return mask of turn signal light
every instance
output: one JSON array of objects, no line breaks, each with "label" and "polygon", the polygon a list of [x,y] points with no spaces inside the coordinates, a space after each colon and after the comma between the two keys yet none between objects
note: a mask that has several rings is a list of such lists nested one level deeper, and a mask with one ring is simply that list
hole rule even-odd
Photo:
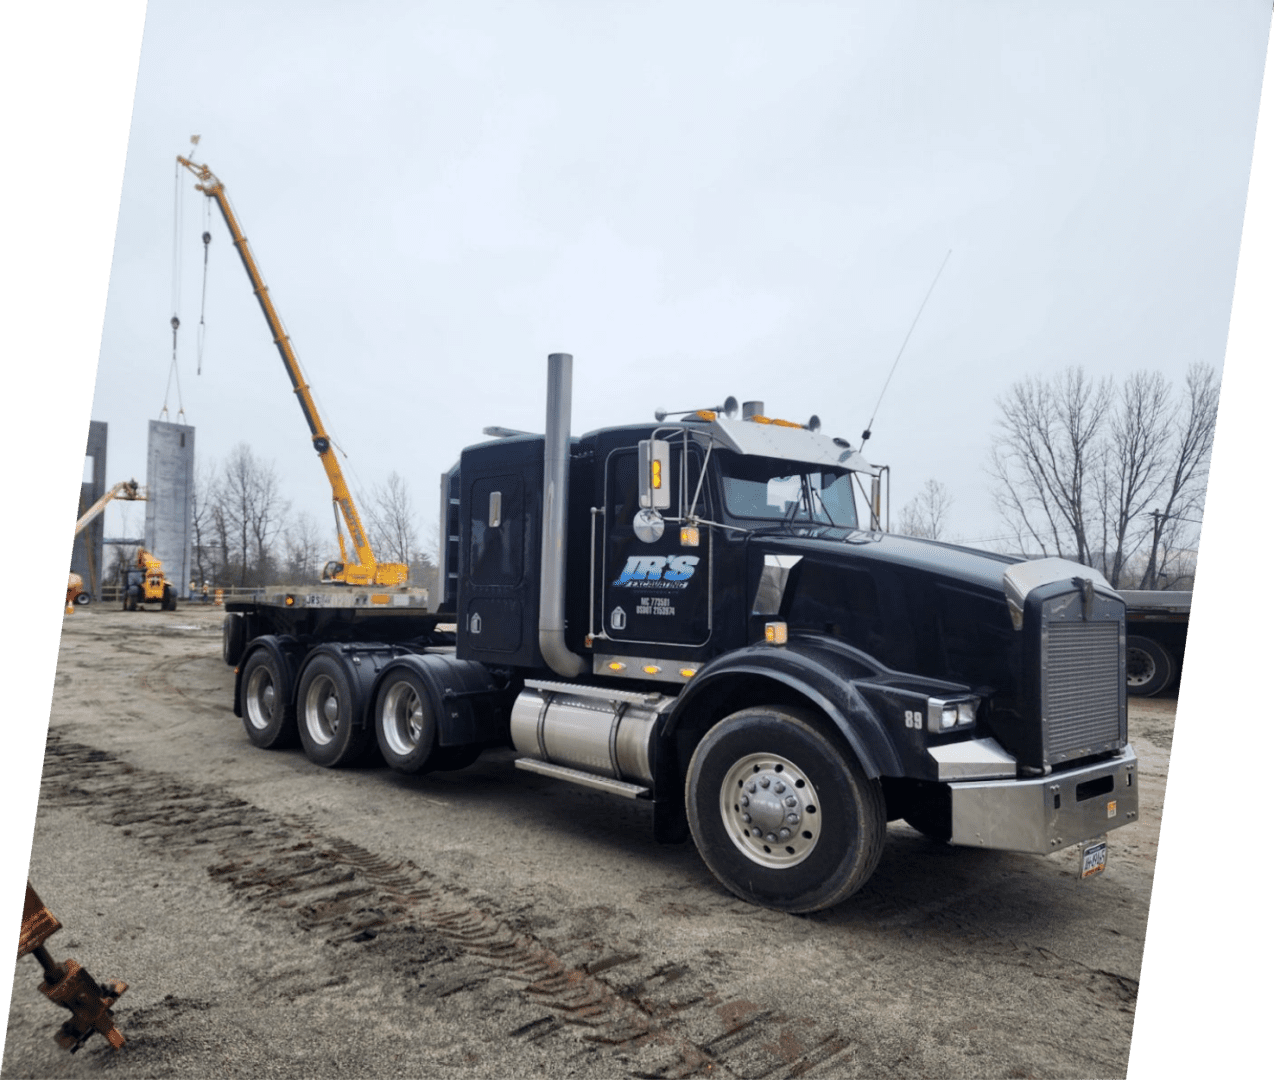
[{"label": "turn signal light", "polygon": [[611,661],[606,665],[609,669],[616,672],[625,670],[626,666],[624,663],[617,661]]},{"label": "turn signal light", "polygon": [[788,630],[786,622],[770,622],[765,625],[765,639],[767,643],[777,645],[783,645],[787,643],[788,637]]},{"label": "turn signal light", "polygon": [[680,528],[680,542],[682,547],[698,547],[700,543],[700,532],[697,526],[687,525]]},{"label": "turn signal light", "polygon": [[662,487],[662,466],[659,460],[655,459],[651,461],[651,480],[652,488],[659,489]]},{"label": "turn signal light", "polygon": [[651,664],[652,665],[647,665],[642,668],[643,672],[649,675],[659,674],[663,670],[659,666]]}]

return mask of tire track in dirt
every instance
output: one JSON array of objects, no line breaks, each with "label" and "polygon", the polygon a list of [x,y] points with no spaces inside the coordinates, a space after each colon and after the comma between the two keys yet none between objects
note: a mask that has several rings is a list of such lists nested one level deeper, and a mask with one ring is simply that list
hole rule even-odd
[{"label": "tire track in dirt", "polygon": [[92,807],[96,819],[167,858],[203,860],[208,876],[257,920],[285,920],[301,933],[318,934],[335,950],[337,968],[376,978],[376,964],[391,966],[398,978],[437,999],[501,984],[512,988],[538,1016],[509,1030],[505,1036],[541,1046],[552,1040],[555,1058],[575,1059],[599,1051],[633,1078],[672,1078],[705,1075],[773,1080],[846,1072],[857,1042],[829,1021],[795,1016],[719,992],[711,984],[694,984],[686,968],[635,952],[623,941],[587,941],[555,950],[518,926],[519,918],[406,860],[388,859],[342,838],[324,834],[307,820],[274,814],[217,788],[199,786],[134,766],[109,753],[49,733],[41,800],[51,806]]}]

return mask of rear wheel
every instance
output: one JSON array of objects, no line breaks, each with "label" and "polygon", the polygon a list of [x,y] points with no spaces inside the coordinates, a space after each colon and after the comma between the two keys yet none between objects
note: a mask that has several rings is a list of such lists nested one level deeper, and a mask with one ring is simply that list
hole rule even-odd
[{"label": "rear wheel", "polygon": [[1172,657],[1158,642],[1141,636],[1129,635],[1126,641],[1126,659],[1127,693],[1137,696],[1152,696],[1158,694],[1170,684],[1175,673]]},{"label": "rear wheel", "polygon": [[75,596],[74,603],[81,606],[86,605],[91,601],[90,593],[82,591]]},{"label": "rear wheel", "polygon": [[316,764],[326,767],[339,767],[354,764],[365,757],[371,731],[357,722],[355,697],[352,681],[338,657],[318,652],[306,665],[301,677],[297,697],[297,724],[305,754]]},{"label": "rear wheel", "polygon": [[245,730],[255,746],[265,749],[274,749],[294,745],[296,740],[295,716],[288,688],[283,678],[276,658],[264,648],[259,648],[251,654],[244,666],[242,675],[241,708]]},{"label": "rear wheel", "polygon": [[395,770],[410,774],[425,771],[433,754],[437,726],[428,692],[422,679],[408,671],[396,671],[387,676],[378,693],[375,709],[377,743],[387,764]]},{"label": "rear wheel", "polygon": [[857,761],[832,738],[816,712],[780,707],[746,709],[721,720],[697,746],[685,782],[689,827],[702,858],[721,883],[738,897],[768,907],[796,913],[814,911],[834,905],[862,887],[877,866],[883,849],[886,819],[885,803],[879,782],[869,779]]}]

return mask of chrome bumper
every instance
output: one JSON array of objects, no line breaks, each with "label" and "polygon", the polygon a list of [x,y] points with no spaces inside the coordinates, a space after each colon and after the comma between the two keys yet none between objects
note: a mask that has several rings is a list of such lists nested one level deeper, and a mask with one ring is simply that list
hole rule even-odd
[{"label": "chrome bumper", "polygon": [[1137,758],[1131,746],[1126,746],[1121,757],[1090,766],[1036,778],[950,784],[952,809],[952,844],[1046,854],[1097,836],[1138,819]]}]

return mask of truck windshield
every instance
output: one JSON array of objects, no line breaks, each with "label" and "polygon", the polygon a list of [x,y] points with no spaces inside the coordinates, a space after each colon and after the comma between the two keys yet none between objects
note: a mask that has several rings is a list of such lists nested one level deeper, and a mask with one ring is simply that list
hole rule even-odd
[{"label": "truck windshield", "polygon": [[780,522],[814,523],[847,528],[857,528],[857,518],[849,471],[820,466],[802,465],[788,460],[723,453],[720,458],[724,498],[728,513],[735,518]]}]

